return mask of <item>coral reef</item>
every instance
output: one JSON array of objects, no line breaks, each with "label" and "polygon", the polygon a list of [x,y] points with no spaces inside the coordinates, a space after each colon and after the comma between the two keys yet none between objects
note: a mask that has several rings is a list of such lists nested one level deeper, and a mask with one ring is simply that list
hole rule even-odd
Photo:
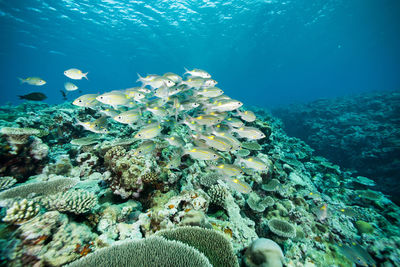
[{"label": "coral reef", "polygon": [[277,243],[270,239],[263,238],[259,238],[251,243],[247,249],[245,254],[244,261],[247,267],[254,267],[258,266],[271,267],[279,267],[283,266],[283,262],[284,256],[282,250]]},{"label": "coral reef", "polygon": [[8,176],[4,177],[0,177],[0,191],[7,189],[13,186],[13,185],[18,181],[12,177]]},{"label": "coral reef", "polygon": [[37,215],[40,210],[40,205],[32,200],[28,201],[27,199],[23,199],[20,201],[16,201],[12,204],[10,208],[8,208],[6,212],[6,216],[2,219],[5,222],[16,224],[21,224],[27,221],[33,217]]},{"label": "coral reef", "polygon": [[280,219],[274,218],[268,221],[268,226],[271,232],[281,237],[288,238],[294,238],[296,235],[296,231],[294,226],[288,222]]},{"label": "coral reef", "polygon": [[391,195],[395,202],[400,203],[399,190],[400,168],[398,162],[398,156],[400,152],[400,136],[398,115],[399,111],[399,92],[384,92],[368,93],[332,99],[324,99],[305,104],[292,105],[286,108],[281,108],[274,111],[274,115],[278,116],[284,122],[286,131],[291,135],[299,137],[305,141],[320,154],[341,166],[355,170],[358,174],[373,179],[378,185],[378,190]]}]

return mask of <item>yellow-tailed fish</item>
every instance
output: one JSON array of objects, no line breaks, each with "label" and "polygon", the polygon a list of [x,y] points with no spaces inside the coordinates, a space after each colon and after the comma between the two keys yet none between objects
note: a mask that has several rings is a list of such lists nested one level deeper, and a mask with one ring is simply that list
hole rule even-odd
[{"label": "yellow-tailed fish", "polygon": [[237,160],[238,164],[242,164],[246,166],[245,167],[259,171],[264,171],[268,168],[266,163],[257,157],[249,157],[245,158],[238,158]]},{"label": "yellow-tailed fish", "polygon": [[227,152],[231,150],[232,148],[232,146],[229,140],[225,138],[213,135],[209,135],[205,136],[203,135],[199,135],[199,138],[204,141],[206,145],[210,147],[220,151]]},{"label": "yellow-tailed fish", "polygon": [[96,99],[98,95],[99,94],[87,94],[79,97],[73,101],[73,105],[84,107],[93,108],[99,105],[101,103]]},{"label": "yellow-tailed fish", "polygon": [[196,108],[200,106],[201,105],[197,102],[192,101],[188,100],[190,101],[185,101],[181,102],[179,109],[181,111],[188,111]]},{"label": "yellow-tailed fish", "polygon": [[240,180],[236,178],[224,177],[223,175],[224,179],[224,180],[228,186],[232,188],[232,189],[244,194],[249,194],[252,190],[251,186],[245,182]]},{"label": "yellow-tailed fish", "polygon": [[81,126],[86,130],[96,133],[100,133],[105,134],[109,132],[107,128],[105,127],[106,125],[106,118],[104,117],[102,117],[94,121],[82,122],[78,120],[77,119],[77,124]]},{"label": "yellow-tailed fish", "polygon": [[242,148],[242,145],[240,141],[233,136],[227,132],[225,131],[214,131],[216,130],[212,131],[214,135],[216,135],[225,138],[229,141],[232,146],[232,150],[234,151]]},{"label": "yellow-tailed fish", "polygon": [[239,101],[230,99],[223,99],[225,100],[216,101],[218,102],[214,103],[208,107],[211,110],[220,111],[218,112],[228,111],[232,111],[236,109],[237,109],[243,105],[243,103]]},{"label": "yellow-tailed fish", "polygon": [[243,112],[241,112],[238,110],[237,109],[237,113],[236,115],[241,117],[241,119],[247,122],[252,122],[256,120],[256,114],[255,116],[254,112],[248,110]]},{"label": "yellow-tailed fish", "polygon": [[210,87],[206,88],[200,89],[196,91],[195,90],[195,95],[201,95],[210,98],[217,97],[223,94],[224,92],[220,88],[214,87]]},{"label": "yellow-tailed fish", "polygon": [[191,149],[189,149],[184,152],[184,154],[189,154],[193,159],[202,160],[216,160],[221,157],[216,153],[216,152],[211,149],[203,147],[194,147]]},{"label": "yellow-tailed fish", "polygon": [[231,117],[231,118],[226,119],[226,122],[227,124],[233,126],[231,127],[239,128],[243,126],[244,126],[244,122],[242,120],[235,118]]},{"label": "yellow-tailed fish", "polygon": [[136,109],[132,110],[129,110],[121,113],[113,117],[114,120],[121,123],[126,124],[132,124],[137,122],[140,118],[140,111]]},{"label": "yellow-tailed fish", "polygon": [[156,106],[154,107],[147,107],[146,109],[151,112],[154,116],[160,117],[164,117],[168,115],[168,111],[165,109],[161,107]]},{"label": "yellow-tailed fish", "polygon": [[182,84],[186,85],[191,88],[199,88],[203,86],[206,80],[202,78],[198,77],[191,77],[186,80],[182,81]]},{"label": "yellow-tailed fish", "polygon": [[133,87],[135,88],[131,88],[125,89],[125,93],[128,98],[132,98],[137,101],[141,100],[141,99],[145,98],[145,94],[137,89],[141,87]]},{"label": "yellow-tailed fish", "polygon": [[143,141],[136,149],[134,153],[134,155],[144,155],[152,153],[155,149],[156,147],[156,143],[154,141],[150,140],[145,140],[147,141]]},{"label": "yellow-tailed fish", "polygon": [[113,106],[115,108],[119,105],[125,105],[129,103],[130,101],[130,99],[128,98],[124,92],[118,91],[110,91],[112,92],[105,93],[96,97],[97,100],[102,103],[105,104]]},{"label": "yellow-tailed fish", "polygon": [[165,140],[172,146],[179,147],[183,147],[185,144],[184,140],[181,137],[177,136],[168,136],[170,137],[166,137]]},{"label": "yellow-tailed fish", "polygon": [[206,79],[203,84],[202,86],[205,87],[214,87],[218,82],[212,79]]},{"label": "yellow-tailed fish", "polygon": [[84,78],[88,80],[87,76],[88,72],[84,73],[80,70],[75,68],[72,68],[65,71],[64,70],[64,75],[71,79],[78,80],[82,80],[80,79]]},{"label": "yellow-tailed fish", "polygon": [[212,169],[213,169],[222,175],[231,177],[241,175],[244,173],[241,167],[231,164],[220,164],[216,166],[213,166]]},{"label": "yellow-tailed fish", "polygon": [[99,110],[100,113],[105,115],[106,116],[111,117],[113,118],[119,114],[119,112],[113,109],[102,109],[104,110]]},{"label": "yellow-tailed fish", "polygon": [[215,125],[221,122],[220,118],[216,116],[212,115],[204,114],[205,115],[200,115],[196,117],[189,119],[193,120],[200,125],[204,125],[209,126]]},{"label": "yellow-tailed fish", "polygon": [[194,69],[191,71],[185,68],[183,69],[185,69],[185,73],[183,74],[188,74],[195,77],[207,78],[211,78],[211,75],[207,72],[203,70],[199,69]]},{"label": "yellow-tailed fish", "polygon": [[180,83],[182,80],[182,78],[178,75],[177,74],[170,72],[168,72],[164,74],[163,77],[165,77],[171,80],[176,84]]},{"label": "yellow-tailed fish", "polygon": [[28,77],[24,79],[22,78],[17,78],[19,79],[21,83],[26,83],[30,85],[41,86],[47,83],[46,82],[46,81],[42,79],[39,77]]},{"label": "yellow-tailed fish", "polygon": [[78,88],[79,87],[74,84],[70,82],[66,82],[65,84],[64,82],[64,86],[65,90],[70,91],[74,91],[78,89]]},{"label": "yellow-tailed fish", "polygon": [[138,77],[137,83],[139,81],[143,83],[146,83],[151,81],[155,79],[156,78],[161,77],[158,75],[154,74],[150,74],[145,77],[143,77],[139,74],[138,75],[137,73]]},{"label": "yellow-tailed fish", "polygon": [[238,128],[232,128],[232,130],[231,131],[236,133],[242,138],[246,138],[249,140],[256,140],[261,139],[265,137],[265,134],[258,129],[254,127],[242,127]]},{"label": "yellow-tailed fish", "polygon": [[134,137],[138,139],[151,139],[156,137],[160,134],[162,129],[161,125],[157,122],[156,123],[152,123],[148,125],[145,126],[138,131]]},{"label": "yellow-tailed fish", "polygon": [[167,78],[163,77],[157,77],[152,80],[147,82],[144,82],[143,85],[148,85],[155,89],[165,86],[167,87],[171,87],[175,85],[175,83],[171,80]]}]

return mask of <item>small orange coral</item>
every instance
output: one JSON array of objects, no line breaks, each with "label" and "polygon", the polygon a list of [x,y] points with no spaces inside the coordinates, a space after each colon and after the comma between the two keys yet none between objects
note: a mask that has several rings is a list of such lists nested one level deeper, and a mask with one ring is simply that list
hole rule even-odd
[{"label": "small orange coral", "polygon": [[171,204],[167,206],[169,207],[167,208],[173,209],[175,206]]}]

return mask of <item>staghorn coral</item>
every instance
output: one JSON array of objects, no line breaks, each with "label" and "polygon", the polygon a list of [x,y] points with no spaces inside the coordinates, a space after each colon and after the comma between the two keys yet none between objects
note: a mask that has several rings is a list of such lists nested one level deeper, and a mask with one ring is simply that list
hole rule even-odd
[{"label": "staghorn coral", "polygon": [[273,198],[269,196],[262,198],[259,197],[255,192],[251,192],[247,201],[248,206],[254,211],[257,212],[264,212],[265,209],[270,206],[274,205],[275,202]]},{"label": "staghorn coral", "polygon": [[56,210],[60,212],[65,212],[77,214],[81,214],[86,213],[92,210],[97,204],[97,197],[93,193],[83,190],[80,189],[76,190],[71,190],[64,192],[60,192],[56,194],[46,197],[41,198],[41,204],[49,210]]},{"label": "staghorn coral", "polygon": [[10,208],[7,209],[6,215],[3,219],[4,222],[6,222],[14,224],[20,224],[25,222],[37,215],[40,210],[40,205],[32,200],[28,201],[27,199],[22,199],[24,200],[12,202],[13,203]]},{"label": "staghorn coral", "polygon": [[7,189],[13,186],[17,181],[17,180],[10,176],[6,176],[4,177],[0,177],[0,191]]},{"label": "staghorn coral", "polygon": [[177,241],[173,241],[160,237],[151,237],[145,239],[133,241],[126,241],[108,248],[101,249],[67,266],[70,267],[92,266],[103,267],[110,267],[108,266],[119,267],[131,266],[134,267],[149,266],[168,267],[172,266],[203,267],[210,267],[212,266],[206,257],[194,248]]},{"label": "staghorn coral", "polygon": [[271,231],[272,232],[277,235],[281,237],[288,238],[294,238],[296,235],[296,230],[294,226],[288,222],[277,218],[273,218],[268,221],[268,226]]},{"label": "staghorn coral", "polygon": [[216,185],[212,185],[207,192],[207,193],[210,197],[210,202],[217,205],[224,207],[227,196],[229,193],[226,187],[223,186],[219,184],[214,184]]},{"label": "staghorn coral", "polygon": [[169,240],[174,240],[182,242],[196,249],[204,254],[209,260],[212,266],[239,266],[237,259],[233,251],[232,245],[228,239],[222,234],[214,230],[211,230],[198,227],[179,227],[175,229],[165,230],[161,230],[155,234],[165,238]]},{"label": "staghorn coral", "polygon": [[107,151],[104,157],[105,163],[113,174],[110,178],[110,186],[114,193],[119,195],[123,198],[127,198],[133,196],[138,197],[140,192],[144,190],[144,186],[147,184],[153,183],[159,179],[160,170],[154,158],[148,158],[141,156],[135,155],[135,151],[133,150],[127,152],[122,146],[116,146]]},{"label": "staghorn coral", "polygon": [[34,194],[34,196],[41,195],[46,195],[44,196],[55,194],[61,191],[74,186],[78,181],[77,179],[67,178],[59,178],[44,182],[36,182],[18,186],[4,191],[0,193],[0,200],[3,200],[19,198],[27,198]]}]

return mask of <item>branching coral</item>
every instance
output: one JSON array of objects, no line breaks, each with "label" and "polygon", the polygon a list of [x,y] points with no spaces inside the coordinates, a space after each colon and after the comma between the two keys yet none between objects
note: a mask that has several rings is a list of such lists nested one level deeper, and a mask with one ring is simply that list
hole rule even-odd
[{"label": "branching coral", "polygon": [[224,207],[227,196],[229,193],[226,187],[223,186],[219,184],[214,184],[216,185],[212,185],[207,192],[207,193],[210,197],[210,199],[211,203]]},{"label": "branching coral", "polygon": [[17,181],[17,180],[10,176],[6,176],[4,177],[0,177],[0,191],[7,189],[13,186]]},{"label": "branching coral", "polygon": [[168,267],[173,266],[198,267],[211,267],[210,263],[205,256],[194,248],[180,242],[176,241],[167,240],[161,237],[152,237],[135,241],[127,241],[111,247],[101,249],[69,265],[69,267],[93,266],[102,267],[106,267],[111,266],[118,267],[133,266],[131,267],[150,266]]},{"label": "branching coral", "polygon": [[83,190],[71,190],[64,192],[60,192],[56,194],[46,197],[42,198],[41,203],[49,210],[56,210],[60,212],[67,212],[77,214],[81,214],[86,213],[92,210],[96,206],[97,202],[97,197],[93,193]]},{"label": "branching coral", "polygon": [[36,215],[37,215],[40,210],[40,205],[32,200],[28,201],[27,199],[24,199],[20,201],[15,201],[10,208],[7,209],[6,215],[3,219],[4,223],[5,222],[16,224],[20,224],[30,219]]}]

